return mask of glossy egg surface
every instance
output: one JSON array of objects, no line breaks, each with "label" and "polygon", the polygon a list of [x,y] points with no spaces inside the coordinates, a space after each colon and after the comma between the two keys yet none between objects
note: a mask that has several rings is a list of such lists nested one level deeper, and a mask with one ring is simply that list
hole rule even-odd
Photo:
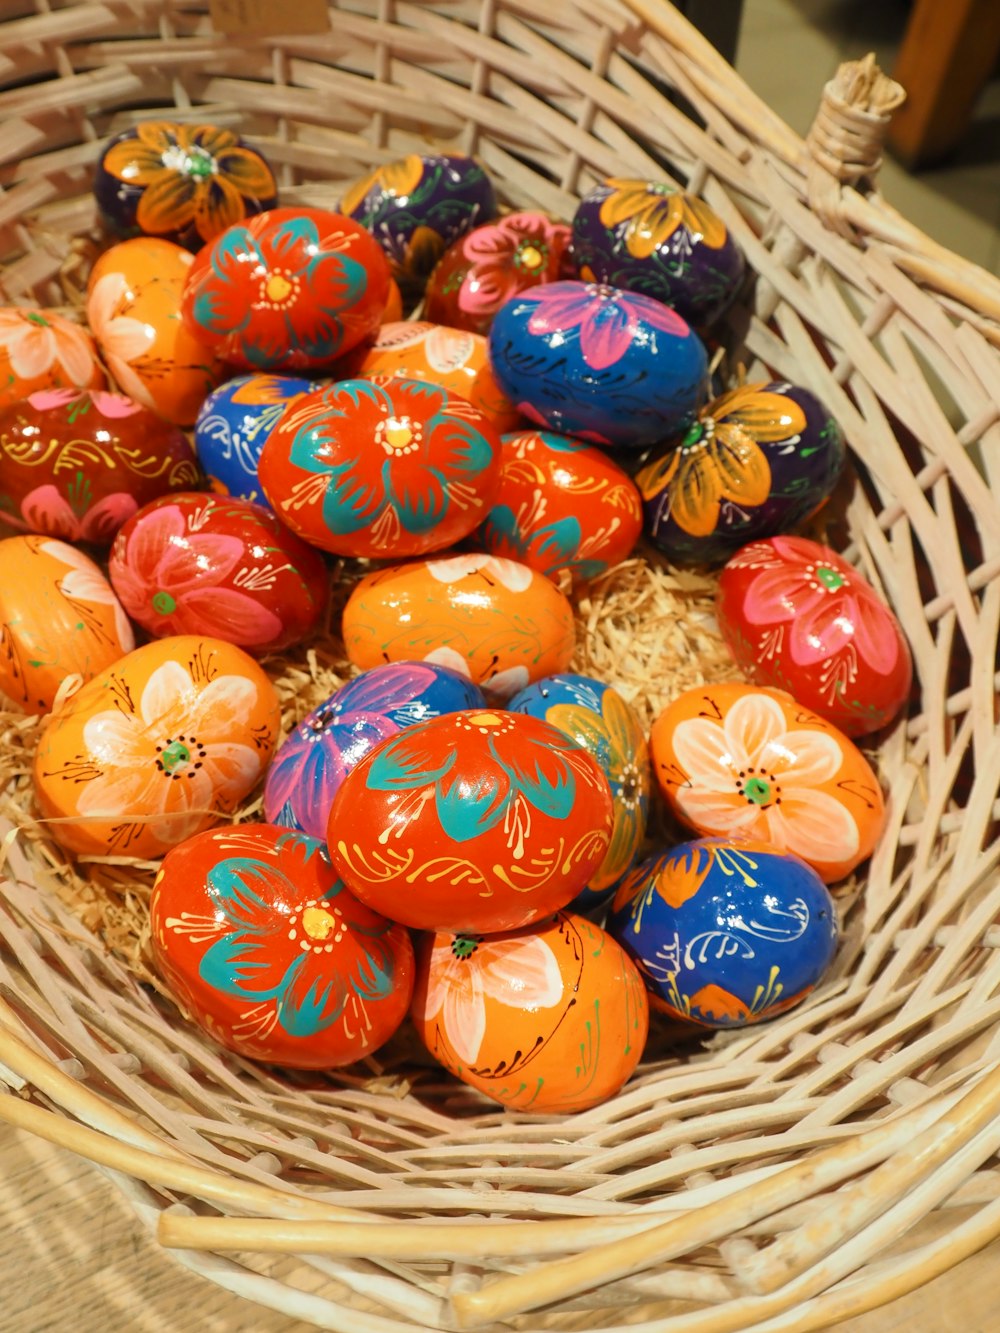
[{"label": "glossy egg surface", "polygon": [[105,387],[106,379],[94,340],[82,326],[53,311],[31,307],[1,306],[0,311],[0,408],[15,403],[36,392],[56,388],[80,389]]}]

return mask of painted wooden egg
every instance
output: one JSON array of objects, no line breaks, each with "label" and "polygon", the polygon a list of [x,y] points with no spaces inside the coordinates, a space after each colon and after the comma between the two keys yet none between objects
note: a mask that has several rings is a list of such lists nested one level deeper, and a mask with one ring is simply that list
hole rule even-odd
[{"label": "painted wooden egg", "polygon": [[557,432],[614,447],[642,448],[686,428],[707,396],[707,359],[703,344],[680,316],[653,298],[594,283],[560,280],[511,298],[497,313],[488,336],[491,363],[500,387],[530,421]]},{"label": "painted wooden egg", "polygon": [[601,907],[637,857],[645,837],[651,780],[648,747],[644,729],[636,713],[613,687],[582,675],[568,673],[548,677],[519,692],[507,704],[510,711],[527,714],[548,722],[590,752],[598,762],[610,786],[615,813],[611,841],[604,861],[570,907],[583,913]]},{"label": "painted wooden egg", "polygon": [[800,1003],[819,983],[834,957],[839,934],[833,900],[816,871],[800,858],[762,842],[707,837],[682,844],[639,865],[620,887],[606,928],[634,960],[643,977],[654,1009],[712,1027],[735,1027],[768,1019]]},{"label": "painted wooden egg", "polygon": [[301,830],[313,837],[325,838],[333,798],[347,774],[381,741],[420,721],[465,709],[487,707],[484,695],[466,676],[449,668],[426,662],[398,662],[372,668],[340,687],[330,698],[307,715],[280,746],[268,770],[264,791],[265,816],[270,823]]},{"label": "painted wooden egg", "polygon": [[570,228],[538,212],[517,212],[477,227],[452,243],[435,268],[427,287],[424,309],[427,319],[439,324],[486,335],[498,309],[515,294],[544,283],[574,276],[569,260]]},{"label": "painted wooden egg", "polygon": [[258,480],[258,463],[264,443],[291,399],[320,387],[318,381],[298,377],[269,374],[241,375],[222,384],[206,398],[195,422],[194,439],[198,457],[214,491],[270,507]]},{"label": "painted wooden egg", "polygon": [[288,531],[271,512],[249,501],[189,492],[161,498],[140,510],[120,531],[110,553],[109,576],[120,600],[133,619],[154,636],[207,634],[258,654],[281,650],[302,640],[316,628],[327,601],[328,575],[321,555]]},{"label": "painted wooden egg", "polygon": [[371,346],[360,349],[345,361],[345,376],[365,378],[388,375],[430,381],[462,397],[485,414],[501,434],[517,428],[522,422],[521,414],[500,389],[490,365],[486,339],[478,334],[443,327],[425,321],[405,321],[384,324]]},{"label": "painted wooden egg", "polygon": [[637,969],[621,946],[597,925],[572,912],[561,912],[537,926],[488,936],[439,932],[418,942],[416,979],[411,1014],[416,1031],[433,1056],[462,1081],[513,1111],[557,1114],[577,1112],[599,1104],[618,1092],[634,1071],[644,1050],[649,1024],[649,1002]]},{"label": "painted wooden egg", "polygon": [[195,455],[183,431],[127,396],[96,390],[49,389],[0,411],[0,512],[11,525],[71,541],[107,545],[124,522],[144,504],[167,492],[197,487],[201,479]]},{"label": "painted wooden egg", "polygon": [[469,534],[491,508],[500,482],[500,437],[484,415],[459,396],[425,381],[382,376],[372,380],[352,379],[303,395],[286,410],[264,444],[258,467],[259,480],[276,514],[304,539],[328,551],[353,557],[388,558],[423,554],[447,547]]},{"label": "painted wooden egg", "polygon": [[245,824],[200,833],[170,850],[164,858],[151,894],[151,947],[155,964],[181,1006],[218,1042],[246,1057],[296,1069],[329,1069],[347,1065],[375,1052],[398,1028],[409,1008],[414,978],[413,948],[407,931],[361,904],[341,883],[322,844],[295,831],[257,824]]},{"label": "painted wooden egg", "polygon": [[28,307],[0,306],[0,408],[14,403],[36,392],[53,388],[104,388],[107,378],[98,358],[97,348],[91,335],[78,324],[52,311]]},{"label": "painted wooden egg", "polygon": [[496,502],[477,532],[477,544],[491,553],[517,560],[551,577],[566,569],[577,579],[592,578],[628,558],[642,530],[642,503],[636,484],[602,449],[551,432],[530,430],[507,435],[502,439],[500,489]]},{"label": "painted wooden egg", "polygon": [[636,479],[643,498],[645,530],[651,541],[677,563],[721,563],[750,540],[784,532],[814,513],[831,494],[847,457],[841,429],[811,392],[785,383],[755,383],[739,387],[706,405],[685,435],[641,469]]},{"label": "painted wooden egg", "polygon": [[800,537],[780,536],[746,546],[730,559],[720,575],[718,594],[718,626],[739,667],[754,683],[787,689],[800,702],[851,736],[864,735],[885,726],[908,700],[912,679],[912,653],[897,619],[868,582],[832,549]]},{"label": "painted wooden egg", "polygon": [[63,682],[89,681],[134,648],[133,630],[107,579],[93,561],[69,544],[46,536],[20,535],[0,540],[0,692],[29,713],[41,715],[51,711]]},{"label": "painted wooden egg", "polygon": [[567,669],[576,646],[572,608],[566,597],[544,576],[519,563],[483,554],[468,554],[393,566],[371,573],[360,580],[343,610],[342,633],[349,660],[361,670],[389,661],[426,660],[454,668],[469,677],[494,699],[503,700],[535,680]]},{"label": "painted wooden egg", "polygon": [[389,286],[389,293],[387,303],[382,315],[381,321],[383,325],[403,320],[403,306],[401,293],[397,282],[390,275]]},{"label": "painted wooden egg", "polygon": [[681,821],[703,835],[755,839],[802,857],[829,883],[842,878],[870,855],[885,825],[885,803],[878,779],[865,757],[845,735],[783,691],[726,682],[687,690],[671,703],[654,724],[650,740],[653,769],[668,804]]},{"label": "painted wooden egg", "polygon": [[582,278],[645,294],[674,308],[689,324],[700,328],[716,320],[736,296],[745,272],[745,258],[721,219],[706,202],[665,182],[611,178],[589,192],[578,204],[572,223],[573,255]]},{"label": "painted wooden egg", "polygon": [[52,837],[69,851],[84,855],[123,855],[156,859],[186,838],[231,816],[257,783],[273,751],[280,726],[280,710],[275,690],[261,667],[241,649],[214,638],[178,635],[137,648],[80,689],[45,726],[33,765],[35,799]]},{"label": "painted wooden egg", "polygon": [[223,367],[205,341],[187,328],[180,319],[182,292],[194,259],[189,251],[164,239],[137,237],[112,246],[96,260],[88,285],[86,315],[102,356],[120,391],[174,424],[191,427],[206,396],[222,378]]},{"label": "painted wooden egg", "polygon": [[125,236],[141,233],[170,240],[195,251],[231,225],[277,204],[277,188],[274,174],[261,154],[231,131],[208,124],[181,124],[160,120],[143,121],[113,137],[103,149],[95,171],[94,193],[103,222],[113,231]]},{"label": "painted wooden egg", "polygon": [[607,854],[614,817],[610,787],[595,757],[550,724],[523,714],[486,710],[465,710],[419,723],[384,741],[346,775],[330,810],[326,839],[334,862],[350,889],[364,902],[404,924],[419,928],[493,932],[528,925],[565,906],[584,888]]},{"label": "painted wooden egg", "polygon": [[245,370],[301,372],[325,367],[378,329],[388,297],[389,269],[379,247],[359,224],[337,213],[302,207],[273,209],[230,227],[200,252],[192,265],[184,294],[182,317],[187,327],[226,361]]},{"label": "painted wooden egg", "polygon": [[399,286],[405,311],[411,310],[423,294],[429,276],[448,246],[458,237],[495,217],[498,210],[492,184],[482,168],[473,159],[454,154],[410,155],[377,168],[350,186],[341,200],[340,210],[365,226],[377,240],[388,259],[392,275]]}]

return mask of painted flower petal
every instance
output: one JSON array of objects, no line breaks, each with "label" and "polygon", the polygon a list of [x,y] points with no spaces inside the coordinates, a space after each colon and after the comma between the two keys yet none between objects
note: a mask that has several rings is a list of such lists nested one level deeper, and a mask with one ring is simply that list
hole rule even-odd
[{"label": "painted flower petal", "polygon": [[613,755],[611,739],[602,718],[590,708],[576,704],[559,703],[547,708],[545,716],[547,721],[588,750],[596,759],[607,776],[611,779],[613,762],[618,759],[616,767],[620,768],[621,756]]},{"label": "painted flower petal", "polygon": [[[695,718],[682,721],[675,727],[672,739],[673,748],[677,763],[695,786],[719,793],[735,793],[734,776],[749,763],[745,748],[740,737],[730,744],[727,734],[719,724],[707,718]],[[685,789],[681,787],[677,798]]]},{"label": "painted flower petal", "polygon": [[140,701],[140,715],[145,726],[151,730],[166,727],[168,732],[174,729],[175,725],[186,720],[186,710],[195,691],[192,679],[189,673],[178,661],[166,661],[152,672],[144,688]]},{"label": "painted flower petal", "polygon": [[722,420],[733,421],[761,443],[779,443],[802,433],[807,425],[804,411],[795,400],[780,394],[762,391],[762,385],[748,385],[722,396],[710,405],[710,412],[717,422]]},{"label": "painted flower petal", "polygon": [[457,1056],[468,1065],[472,1065],[478,1059],[486,1029],[486,1011],[481,986],[472,984],[472,977],[478,978],[478,970],[474,968],[474,954],[467,967],[471,983],[465,986],[456,985],[454,977],[449,977],[450,984],[444,989],[442,1006],[442,1025],[446,1039]]},{"label": "painted flower petal", "polygon": [[788,732],[772,739],[762,746],[758,752],[760,765],[781,777],[783,789],[793,784],[803,788],[816,786],[832,780],[843,766],[844,756],[841,746],[831,734],[813,730],[801,730]]},{"label": "painted flower petal", "polygon": [[219,174],[201,181],[195,193],[193,203],[193,220],[199,235],[206,241],[212,240],[229,226],[237,224],[246,216],[246,210],[242,195],[237,187]]},{"label": "painted flower petal", "polygon": [[138,205],[136,216],[137,223],[144,232],[156,234],[182,230],[194,219],[197,184],[195,178],[173,170],[163,170],[143,192]]},{"label": "painted flower petal", "polygon": [[227,147],[215,154],[220,176],[237,189],[241,195],[258,200],[264,200],[275,196],[277,188],[274,175],[260,156],[256,153],[242,147]]},{"label": "painted flower petal", "polygon": [[221,915],[238,931],[265,938],[286,933],[280,909],[289,901],[290,886],[286,877],[269,864],[251,857],[230,857],[214,865],[206,877],[206,892],[217,916]]},{"label": "painted flower petal", "polygon": [[234,589],[214,586],[205,588],[194,588],[184,595],[183,606],[185,622],[190,617],[192,628],[186,632],[212,635],[243,646],[259,646],[275,640],[282,634],[283,622],[273,611],[248,595]]},{"label": "painted flower petal", "polygon": [[737,834],[747,837],[767,837],[767,821],[762,808],[741,798],[733,786],[728,793],[711,789],[705,786],[679,787],[676,796],[677,805],[682,818],[702,834],[731,836]]},{"label": "painted flower petal", "polygon": [[257,702],[257,686],[253,681],[243,676],[221,675],[210,681],[208,685],[187,701],[188,723],[204,744],[216,746],[227,742],[232,735],[241,733]]},{"label": "painted flower petal", "polygon": [[438,677],[433,670],[418,663],[400,663],[388,671],[378,668],[363,673],[337,690],[332,698],[347,712],[384,714],[411,701],[434,685]]},{"label": "painted flower petal", "polygon": [[527,936],[493,941],[486,939],[479,946],[472,959],[478,964],[484,994],[509,1003],[516,1003],[530,1009],[553,1007],[563,999],[564,983],[558,961],[550,945],[542,938]]},{"label": "painted flower petal", "polygon": [[113,145],[104,155],[101,162],[102,168],[117,179],[138,187],[148,186],[164,173],[163,152],[167,145],[159,148],[137,139],[125,139]]},{"label": "painted flower petal", "polygon": [[383,483],[392,508],[398,513],[401,524],[407,532],[418,534],[428,533],[439,526],[448,509],[448,500],[442,475],[437,469],[428,467],[418,459],[408,466],[406,458],[398,460],[386,460],[382,470]]},{"label": "painted flower petal", "polygon": [[344,1011],[348,996],[346,980],[335,961],[335,954],[314,953],[310,951],[289,969],[283,991],[278,1000],[277,1007],[279,1022],[291,1036],[305,1038],[314,1036],[336,1022]]},{"label": "painted flower petal", "polygon": [[436,811],[443,830],[447,837],[457,842],[466,842],[479,836],[495,826],[504,817],[512,795],[509,776],[502,770],[484,768],[471,778],[464,774],[450,774],[441,779],[436,790]]},{"label": "painted flower petal", "polygon": [[765,747],[785,734],[787,725],[784,711],[777,700],[766,694],[755,692],[743,695],[729,708],[723,720],[723,727],[726,747],[734,757],[741,756],[735,768],[744,768],[748,763],[756,765],[760,763],[760,756]]},{"label": "painted flower petal", "polygon": [[70,542],[80,540],[82,533],[80,521],[65,498],[52,483],[35,488],[24,497],[21,504],[21,513],[29,531],[43,533]]},{"label": "painted flower petal", "polygon": [[457,757],[454,749],[442,760],[437,746],[425,747],[422,730],[418,727],[400,733],[398,737],[382,746],[374,755],[366,776],[366,785],[369,790],[393,791],[413,789],[432,785],[445,777],[455,765]]},{"label": "painted flower petal", "polygon": [[837,864],[855,858],[860,848],[860,836],[857,823],[843,804],[828,794],[811,788],[783,788],[781,805],[768,807],[766,813],[769,841],[798,855],[810,863]]},{"label": "painted flower petal", "polygon": [[522,791],[532,805],[550,817],[558,819],[566,819],[572,810],[576,794],[576,783],[572,768],[562,752],[549,745],[532,742],[501,748],[502,737],[496,738],[490,735],[489,746],[498,762],[509,776],[514,787]]},{"label": "painted flower petal", "polygon": [[252,933],[230,932],[217,940],[202,954],[198,969],[199,975],[206,984],[223,994],[252,997],[259,1000],[272,997],[282,992],[288,968],[298,962],[294,954],[281,950],[276,955],[273,941]]},{"label": "painted flower petal", "polygon": [[616,363],[627,351],[632,341],[637,325],[636,317],[623,297],[607,299],[595,299],[581,322],[580,346],[584,361],[593,369],[602,370]]}]

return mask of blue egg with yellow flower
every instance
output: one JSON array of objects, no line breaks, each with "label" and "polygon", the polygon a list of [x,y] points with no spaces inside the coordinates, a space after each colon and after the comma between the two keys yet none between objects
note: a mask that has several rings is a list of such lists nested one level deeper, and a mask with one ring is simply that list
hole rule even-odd
[{"label": "blue egg with yellow flower", "polygon": [[635,962],[645,982],[652,1006],[665,1014],[713,1028],[738,1027],[771,1018],[801,1003],[817,986],[833,960],[839,936],[834,902],[819,875],[803,860],[768,843],[720,838],[703,838],[681,844],[636,866],[618,888],[606,928]]},{"label": "blue egg with yellow flower", "polygon": [[545,677],[520,691],[508,702],[508,710],[529,714],[557,728],[592,754],[608,779],[613,800],[614,818],[610,844],[605,859],[570,906],[573,911],[585,913],[602,908],[638,856],[645,836],[651,782],[647,738],[638,714],[612,686],[583,675],[567,673]]},{"label": "blue egg with yellow flower", "polygon": [[578,204],[573,220],[573,254],[580,277],[646,295],[671,306],[693,326],[701,328],[715,321],[736,297],[746,271],[745,257],[723,221],[705,201],[666,182],[612,178],[589,192]]},{"label": "blue egg with yellow flower", "polygon": [[217,493],[253,501],[267,508],[272,508],[259,483],[258,466],[264,444],[283,413],[287,403],[301,394],[320,388],[320,383],[299,377],[274,374],[246,374],[228,380],[207,396],[199,412],[194,427],[194,442],[199,461],[212,487]]},{"label": "blue egg with yellow flower", "polygon": [[685,433],[666,442],[634,476],[643,500],[643,526],[646,536],[676,564],[721,565],[746,543],[788,532],[819,509],[831,495],[846,461],[846,444],[838,424],[820,400],[808,390],[783,382],[743,384],[708,403]]}]

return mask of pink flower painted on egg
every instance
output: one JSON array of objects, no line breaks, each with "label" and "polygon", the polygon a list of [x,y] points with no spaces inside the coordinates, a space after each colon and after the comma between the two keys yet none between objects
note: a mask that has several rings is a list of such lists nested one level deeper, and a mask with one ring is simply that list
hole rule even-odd
[{"label": "pink flower painted on egg", "polygon": [[594,370],[603,370],[619,361],[627,352],[634,339],[650,326],[674,338],[690,337],[688,325],[668,307],[641,297],[638,302],[632,294],[601,284],[587,284],[581,293],[578,283],[541,286],[532,292],[532,299],[537,303],[528,321],[528,329],[532,335],[565,332],[578,328],[581,353],[585,362]]},{"label": "pink flower painted on egg", "polygon": [[139,520],[127,540],[121,533],[112,552],[111,577],[116,591],[127,612],[142,623],[148,622],[150,606],[157,613],[157,634],[204,634],[244,645],[266,644],[276,639],[282,631],[282,621],[259,601],[235,589],[221,586],[245,554],[242,541],[226,534],[192,532],[176,504],[158,508]]},{"label": "pink flower painted on egg", "polygon": [[99,413],[108,419],[121,419],[135,414],[143,410],[142,404],[123,394],[91,389],[83,393],[71,388],[45,389],[29,395],[28,402],[35,408],[42,411],[56,409],[78,403],[83,411],[92,403]]},{"label": "pink flower painted on egg", "polygon": [[35,488],[25,496],[21,504],[21,515],[25,529],[72,542],[84,542],[105,546],[120,528],[137,510],[136,500],[127,493],[119,492],[107,496],[81,515],[74,510],[69,501],[52,483]]}]

